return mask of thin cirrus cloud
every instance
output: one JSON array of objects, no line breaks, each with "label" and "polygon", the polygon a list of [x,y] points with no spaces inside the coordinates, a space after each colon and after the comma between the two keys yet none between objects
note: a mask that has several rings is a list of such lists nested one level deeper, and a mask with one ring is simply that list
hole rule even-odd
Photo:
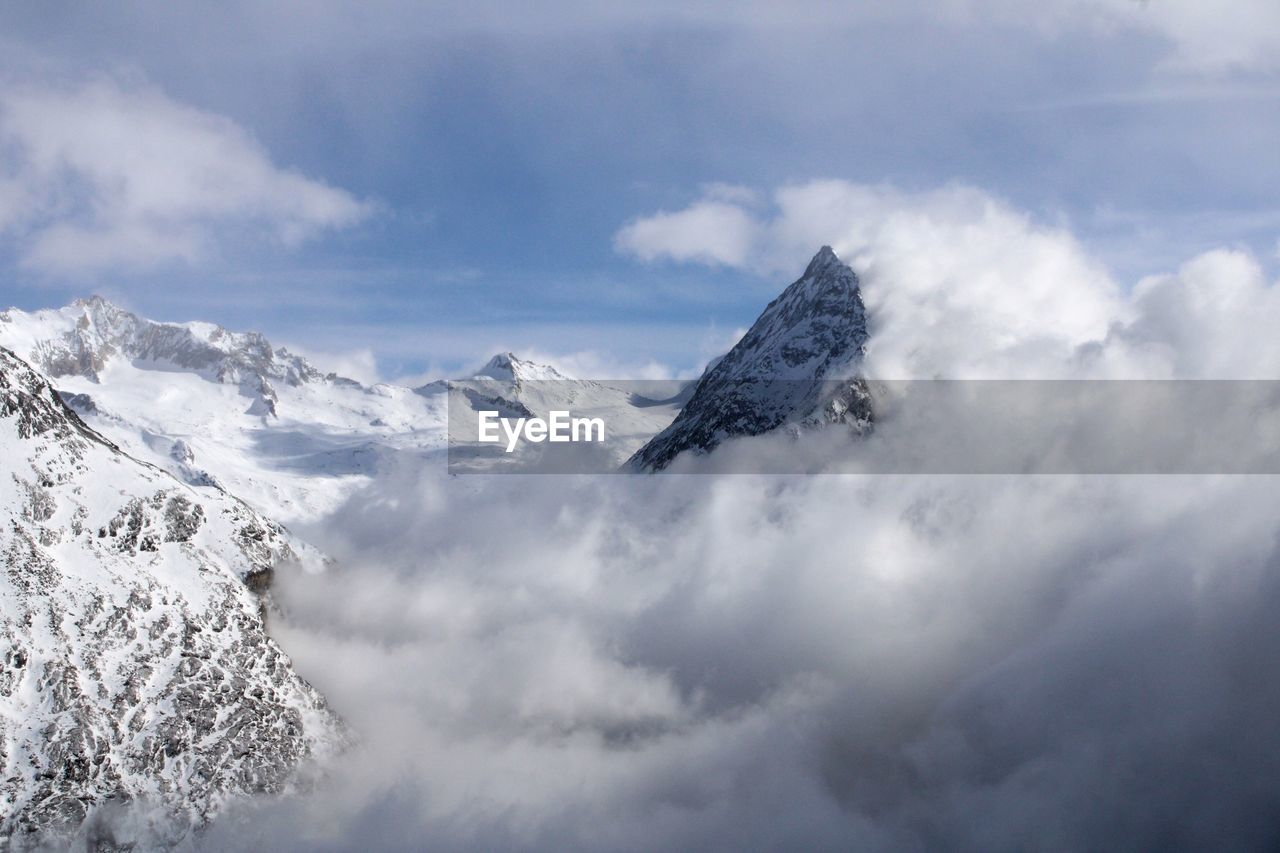
[{"label": "thin cirrus cloud", "polygon": [[1026,23],[1043,26],[1047,19],[1059,24],[1084,22],[1106,30],[1121,28],[1151,32],[1163,38],[1173,48],[1162,64],[1174,72],[1218,75],[1233,71],[1273,70],[1280,66],[1280,6],[1270,0],[1233,0],[1227,3],[1205,3],[1194,0],[1087,0],[1083,3],[1064,0],[1048,4],[1016,4],[997,0],[996,4],[1011,14],[1021,15]]},{"label": "thin cirrus cloud", "polygon": [[[1275,69],[1280,61],[1280,7],[1271,0],[1223,0],[1214,4],[1196,0],[1045,0],[1036,4],[1013,0],[880,0],[841,4],[820,0],[797,0],[784,4],[762,0],[656,0],[641,4],[605,4],[576,0],[552,0],[526,10],[498,0],[448,0],[426,5],[399,0],[362,4],[357,14],[346,4],[320,0],[300,10],[296,3],[271,1],[230,5],[218,15],[233,14],[239,26],[213,29],[231,34],[242,51],[261,46],[278,53],[362,49],[371,43],[423,33],[485,33],[498,37],[533,39],[548,35],[589,34],[656,28],[690,27],[702,30],[731,26],[734,30],[767,33],[912,21],[974,29],[992,25],[1052,34],[1085,30],[1104,35],[1143,33],[1159,39],[1167,68],[1183,72],[1215,74],[1237,70]],[[156,15],[149,5],[125,3],[112,15]],[[90,29],[94,19],[65,23],[64,30]],[[188,24],[191,13],[186,11],[159,20]],[[271,33],[270,38],[255,42],[252,33]],[[297,24],[301,18],[306,25],[289,30],[283,23]]]},{"label": "thin cirrus cloud", "polygon": [[0,169],[0,233],[10,241],[22,266],[49,275],[70,275],[106,269],[144,269],[174,262],[194,264],[217,253],[229,235],[251,232],[283,247],[293,247],[327,230],[347,228],[371,216],[374,204],[275,163],[251,134],[228,118],[184,105],[147,86],[127,86],[103,77],[78,86],[20,85],[0,88],[0,146],[7,155]]}]

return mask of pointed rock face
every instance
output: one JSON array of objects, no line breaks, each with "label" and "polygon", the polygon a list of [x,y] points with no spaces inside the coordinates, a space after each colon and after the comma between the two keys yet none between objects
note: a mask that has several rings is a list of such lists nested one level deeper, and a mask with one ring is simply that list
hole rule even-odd
[{"label": "pointed rock face", "polygon": [[69,832],[106,803],[143,797],[198,826],[236,795],[283,792],[304,763],[342,746],[342,726],[265,631],[263,603],[253,592],[270,579],[276,562],[295,556],[285,531],[219,490],[196,492],[163,472],[130,457],[80,421],[39,372],[0,347],[0,510],[6,519],[0,537],[0,849],[11,840],[24,849],[31,832]]},{"label": "pointed rock face", "polygon": [[769,304],[742,340],[702,376],[692,396],[673,423],[636,453],[627,464],[634,470],[653,471],[666,467],[682,451],[708,452],[729,437],[761,434],[787,424],[801,425],[828,422],[864,423],[870,420],[869,396],[857,376],[868,334],[866,313],[857,275],[825,245],[813,258],[802,276]]}]

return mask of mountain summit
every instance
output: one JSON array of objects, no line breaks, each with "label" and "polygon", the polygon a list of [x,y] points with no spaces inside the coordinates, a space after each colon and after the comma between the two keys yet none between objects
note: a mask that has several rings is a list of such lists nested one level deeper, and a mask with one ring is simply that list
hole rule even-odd
[{"label": "mountain summit", "polygon": [[651,471],[662,469],[684,450],[706,453],[730,437],[762,434],[784,425],[804,426],[830,422],[865,424],[871,419],[869,395],[857,374],[868,335],[866,312],[857,275],[826,245],[814,255],[803,275],[770,303],[739,343],[704,373],[688,402],[670,426],[651,440],[627,462],[632,470]]},{"label": "mountain summit", "polygon": [[533,381],[554,380],[565,380],[570,379],[551,366],[521,359],[510,352],[496,354],[475,376],[501,380],[519,382],[525,380]]}]

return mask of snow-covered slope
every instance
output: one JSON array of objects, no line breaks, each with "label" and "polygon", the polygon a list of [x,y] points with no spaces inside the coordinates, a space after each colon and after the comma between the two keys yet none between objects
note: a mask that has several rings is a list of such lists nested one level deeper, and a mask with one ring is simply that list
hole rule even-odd
[{"label": "snow-covered slope", "polygon": [[[96,296],[58,309],[28,312],[13,309],[0,313],[0,343],[45,370],[66,400],[88,424],[133,455],[164,469],[198,490],[220,486],[273,519],[289,525],[319,521],[340,506],[349,495],[408,456],[444,459],[448,440],[475,430],[475,412],[482,407],[545,416],[552,410],[570,410],[577,416],[605,418],[609,426],[604,454],[589,465],[597,471],[617,466],[676,416],[678,402],[650,399],[629,384],[575,380],[555,368],[502,353],[453,387],[443,380],[414,389],[388,384],[365,385],[318,369],[255,333],[234,333],[209,323],[159,323],[125,311]],[[483,470],[527,467],[528,454],[506,454],[487,447],[475,459]]]},{"label": "snow-covered slope", "polygon": [[7,350],[0,349],[0,502],[6,519],[0,541],[0,839],[26,836],[34,827],[72,828],[109,800],[143,798],[198,824],[236,794],[286,791],[300,766],[340,746],[342,727],[265,631],[262,602],[251,588],[263,588],[278,561],[294,558],[284,530],[217,488],[194,489],[128,455],[82,423],[42,376]]},{"label": "snow-covered slope", "polygon": [[681,451],[708,452],[729,437],[760,434],[781,427],[840,421],[859,427],[871,421],[870,395],[858,372],[868,335],[866,314],[856,274],[826,245],[812,259],[802,276],[769,304],[741,341],[703,374],[692,395],[673,422],[638,451],[627,464],[635,470],[656,470],[666,467]]},{"label": "snow-covered slope", "polygon": [[412,393],[408,388],[380,384],[368,387],[333,374],[322,374],[304,359],[272,345],[257,333],[233,333],[209,323],[158,323],[139,317],[95,296],[60,309],[28,313],[13,309],[0,313],[0,343],[45,371],[85,421],[133,455],[158,465],[196,488],[218,483],[274,519],[287,524],[321,518],[341,503],[351,490],[366,483],[397,452],[442,452],[444,445],[444,400]]}]

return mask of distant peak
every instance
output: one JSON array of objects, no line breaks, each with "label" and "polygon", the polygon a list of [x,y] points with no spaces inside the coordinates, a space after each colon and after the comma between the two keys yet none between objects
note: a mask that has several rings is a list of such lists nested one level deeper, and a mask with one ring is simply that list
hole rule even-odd
[{"label": "distant peak", "polygon": [[568,378],[551,366],[521,359],[510,352],[494,355],[485,366],[481,368],[477,375],[496,379],[517,380],[547,380]]},{"label": "distant peak", "polygon": [[142,319],[115,304],[101,295],[94,294],[86,298],[80,298],[73,301],[71,307],[83,313],[92,319],[94,323],[110,326],[138,321]]},{"label": "distant peak", "polygon": [[499,368],[510,369],[512,366],[520,361],[513,353],[509,352],[495,354],[485,366],[485,369],[492,368]]},{"label": "distant peak", "polygon": [[72,304],[77,307],[88,308],[102,308],[106,307],[113,308],[117,307],[106,298],[98,294],[93,294],[88,297],[75,299]]},{"label": "distant peak", "polygon": [[813,257],[805,271],[805,277],[809,277],[820,273],[832,267],[845,266],[830,245],[823,245]]}]

